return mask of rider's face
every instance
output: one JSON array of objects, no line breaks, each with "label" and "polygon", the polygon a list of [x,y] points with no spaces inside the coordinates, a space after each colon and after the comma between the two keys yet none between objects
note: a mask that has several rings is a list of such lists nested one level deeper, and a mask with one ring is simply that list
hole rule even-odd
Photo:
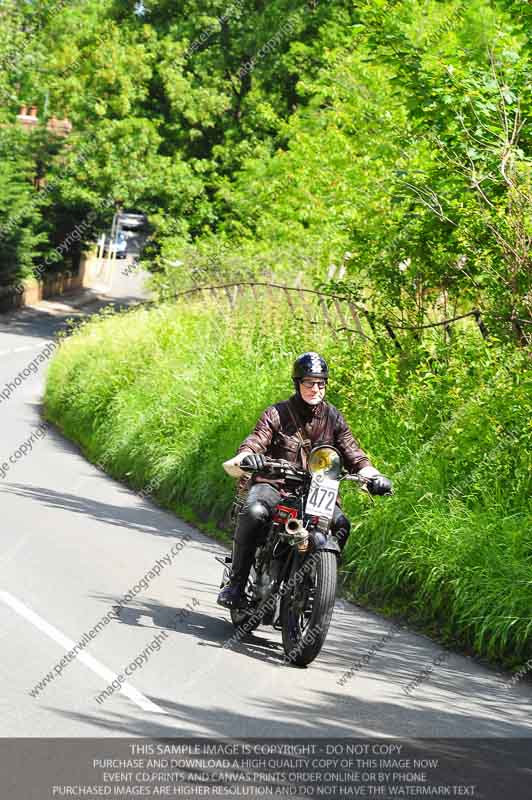
[{"label": "rider's face", "polygon": [[301,380],[299,385],[302,399],[310,405],[316,405],[322,401],[326,390],[326,385],[324,381],[316,378],[308,378]]}]

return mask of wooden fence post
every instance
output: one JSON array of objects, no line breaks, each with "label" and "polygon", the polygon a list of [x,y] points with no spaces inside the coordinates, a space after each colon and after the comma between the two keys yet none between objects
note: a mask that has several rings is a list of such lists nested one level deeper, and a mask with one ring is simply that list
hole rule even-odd
[{"label": "wooden fence post", "polygon": [[363,330],[358,313],[357,312],[356,307],[351,303],[347,303],[356,328],[360,335],[366,339],[367,339],[366,335]]},{"label": "wooden fence post", "polygon": [[306,321],[311,330],[314,323],[312,316],[312,310],[311,306],[307,303],[306,298],[306,294],[300,290],[299,295],[300,303],[303,310],[303,314]]},{"label": "wooden fence post", "polygon": [[215,306],[219,305],[218,295],[218,291],[216,289],[212,288],[209,291],[212,296]]},{"label": "wooden fence post", "polygon": [[295,317],[295,308],[290,295],[290,291],[289,290],[285,288],[284,291],[285,296],[291,312]]},{"label": "wooden fence post", "polygon": [[330,317],[329,311],[323,297],[320,296],[319,304],[322,310],[324,318],[328,324],[330,328],[334,327],[332,325],[331,315]]},{"label": "wooden fence post", "polygon": [[230,310],[232,311],[234,306],[234,302],[233,298],[229,289],[229,287],[224,287],[224,290],[228,300]]},{"label": "wooden fence post", "polygon": [[335,298],[334,302],[338,315],[343,327],[345,328],[350,342],[352,345],[353,341],[353,334],[350,330],[345,317],[342,309],[340,300],[336,299]]}]

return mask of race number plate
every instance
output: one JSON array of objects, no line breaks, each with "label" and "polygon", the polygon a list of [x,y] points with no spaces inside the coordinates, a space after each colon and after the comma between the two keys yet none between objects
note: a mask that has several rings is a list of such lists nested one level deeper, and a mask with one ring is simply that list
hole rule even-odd
[{"label": "race number plate", "polygon": [[332,479],[318,476],[313,478],[307,499],[305,511],[307,515],[323,517],[330,519],[333,517],[339,485],[339,481]]}]

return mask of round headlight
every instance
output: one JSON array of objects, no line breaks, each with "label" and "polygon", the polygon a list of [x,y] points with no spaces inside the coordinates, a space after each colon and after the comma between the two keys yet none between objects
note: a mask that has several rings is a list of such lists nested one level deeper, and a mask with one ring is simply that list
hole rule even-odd
[{"label": "round headlight", "polygon": [[308,462],[308,469],[314,475],[320,475],[327,478],[336,479],[340,477],[342,466],[342,461],[340,455],[335,448],[327,446],[316,447],[311,453]]}]

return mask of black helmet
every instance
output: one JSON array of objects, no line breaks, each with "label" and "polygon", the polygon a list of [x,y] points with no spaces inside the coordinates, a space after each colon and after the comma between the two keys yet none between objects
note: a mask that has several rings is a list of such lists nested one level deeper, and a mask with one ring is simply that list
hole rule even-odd
[{"label": "black helmet", "polygon": [[329,377],[329,370],[326,361],[318,354],[314,352],[308,352],[299,356],[293,364],[292,377],[295,382],[303,379],[307,377],[317,377],[327,381]]}]

